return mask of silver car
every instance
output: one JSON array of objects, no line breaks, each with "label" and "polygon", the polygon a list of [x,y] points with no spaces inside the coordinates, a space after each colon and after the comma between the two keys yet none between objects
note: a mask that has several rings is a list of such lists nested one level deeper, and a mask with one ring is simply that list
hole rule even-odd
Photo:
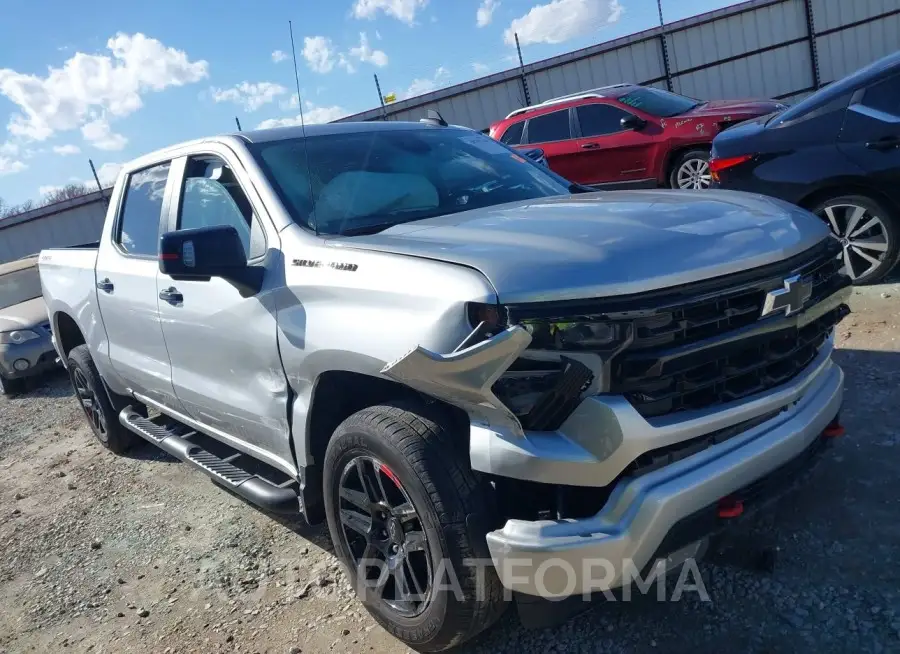
[{"label": "silver car", "polygon": [[25,389],[25,379],[55,367],[57,356],[51,340],[51,330],[43,297],[36,256],[0,265],[0,394],[19,394]]}]

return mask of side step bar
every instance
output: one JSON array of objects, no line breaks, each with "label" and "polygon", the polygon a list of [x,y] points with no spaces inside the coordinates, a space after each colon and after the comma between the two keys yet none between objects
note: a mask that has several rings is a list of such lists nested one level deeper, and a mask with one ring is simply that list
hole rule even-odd
[{"label": "side step bar", "polygon": [[180,460],[200,470],[228,489],[268,511],[281,514],[298,514],[301,510],[301,502],[299,492],[287,487],[279,486],[239,468],[229,461],[235,457],[220,458],[188,440],[195,432],[177,423],[171,426],[162,425],[140,415],[130,405],[119,413],[120,423],[129,430]]}]

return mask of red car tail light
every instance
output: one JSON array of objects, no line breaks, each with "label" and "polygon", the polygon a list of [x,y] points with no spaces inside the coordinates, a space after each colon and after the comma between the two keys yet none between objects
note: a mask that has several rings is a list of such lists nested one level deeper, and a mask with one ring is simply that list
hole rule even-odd
[{"label": "red car tail light", "polygon": [[742,155],[742,156],[723,158],[712,158],[709,162],[710,169],[712,177],[715,181],[719,181],[719,173],[724,170],[729,169],[746,162],[752,159],[754,155]]}]

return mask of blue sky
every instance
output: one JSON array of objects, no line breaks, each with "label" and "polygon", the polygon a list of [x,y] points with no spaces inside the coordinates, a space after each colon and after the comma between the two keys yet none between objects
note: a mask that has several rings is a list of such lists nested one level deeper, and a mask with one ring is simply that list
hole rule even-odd
[{"label": "blue sky", "polygon": [[[511,29],[518,31],[527,63],[655,26],[657,19],[656,0],[296,0],[287,3],[274,0],[156,0],[149,2],[91,0],[74,10],[70,1],[34,0],[5,3],[0,29],[0,198],[11,204],[39,198],[43,190],[90,178],[87,158],[94,160],[105,181],[113,178],[119,164],[148,151],[183,140],[231,130],[238,115],[244,128],[296,122],[298,113],[287,20],[293,21],[304,109],[308,121],[321,122],[374,107],[378,100],[371,74],[378,73],[383,92],[406,97],[509,68],[516,49],[508,42]],[[663,0],[667,22],[733,4],[730,0]]]}]

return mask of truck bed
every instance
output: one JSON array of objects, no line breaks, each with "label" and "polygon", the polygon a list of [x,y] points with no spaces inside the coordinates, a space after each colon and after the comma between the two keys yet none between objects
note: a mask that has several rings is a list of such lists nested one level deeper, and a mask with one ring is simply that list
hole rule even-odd
[{"label": "truck bed", "polygon": [[[59,333],[55,315],[62,310],[71,316],[77,316],[83,325],[100,325],[100,316],[97,310],[95,270],[99,244],[91,244],[71,247],[41,250],[38,264],[43,292],[54,334]],[[65,361],[65,357],[54,336],[54,343],[61,358]],[[85,334],[86,338],[90,344],[90,334]]]}]

